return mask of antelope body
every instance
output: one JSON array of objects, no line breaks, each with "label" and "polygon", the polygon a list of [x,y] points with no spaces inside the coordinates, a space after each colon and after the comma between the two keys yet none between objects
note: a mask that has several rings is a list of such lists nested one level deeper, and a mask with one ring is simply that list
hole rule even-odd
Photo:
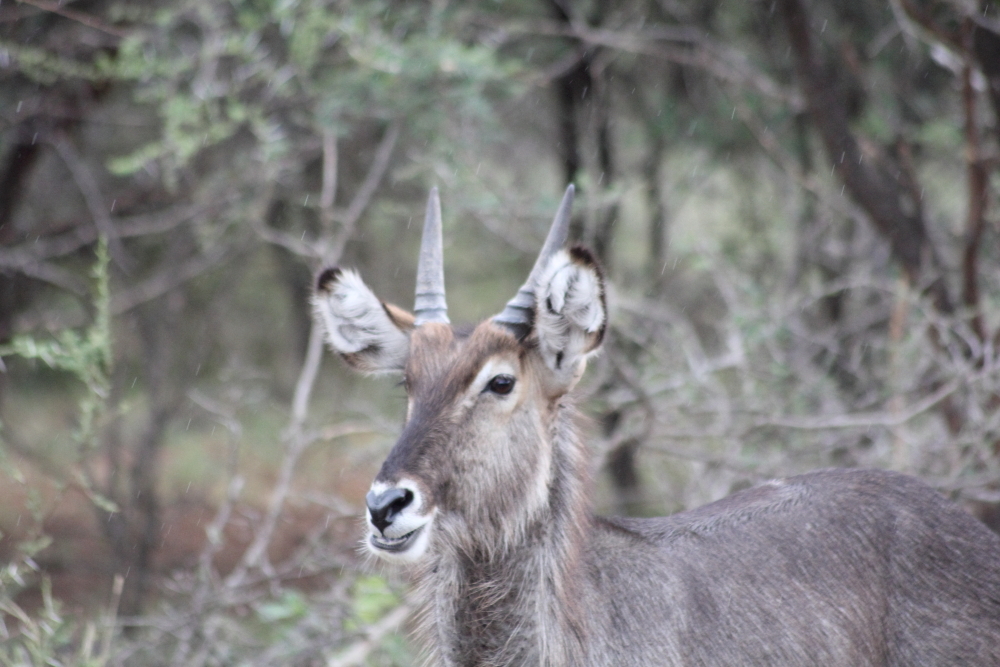
[{"label": "antelope body", "polygon": [[414,315],[379,301],[354,272],[331,269],[321,273],[313,303],[331,346],[352,366],[366,372],[401,372],[409,399],[404,430],[367,494],[369,552],[411,569],[422,609],[420,627],[432,664],[452,666],[495,665],[595,666],[736,665],[1000,665],[1000,537],[913,477],[875,470],[827,470],[767,483],[694,510],[656,519],[600,518],[589,507],[588,453],[574,429],[574,411],[569,394],[603,337],[606,318],[602,272],[585,249],[563,250],[573,189],[569,189],[529,280],[501,314],[467,331],[448,325],[442,273],[439,204],[434,190],[428,203]]}]

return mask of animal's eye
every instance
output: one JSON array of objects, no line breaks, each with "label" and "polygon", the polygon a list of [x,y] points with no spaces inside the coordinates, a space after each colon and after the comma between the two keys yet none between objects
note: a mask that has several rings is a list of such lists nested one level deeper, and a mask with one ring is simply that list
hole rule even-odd
[{"label": "animal's eye", "polygon": [[487,386],[487,389],[492,392],[501,395],[508,395],[512,390],[515,383],[515,379],[512,375],[502,374],[494,377],[490,380]]}]

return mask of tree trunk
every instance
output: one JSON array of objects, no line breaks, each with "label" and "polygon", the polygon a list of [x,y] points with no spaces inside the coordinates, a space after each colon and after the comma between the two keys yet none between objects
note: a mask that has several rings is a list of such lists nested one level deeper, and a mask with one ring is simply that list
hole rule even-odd
[{"label": "tree trunk", "polygon": [[944,313],[954,312],[954,306],[939,270],[941,266],[936,250],[930,242],[919,197],[915,197],[909,182],[909,174],[898,150],[891,152],[868,141],[862,144],[849,126],[849,100],[838,77],[836,65],[823,64],[812,42],[809,16],[800,0],[779,0],[778,7],[788,33],[797,77],[807,102],[808,112],[823,142],[834,169],[844,183],[846,191],[865,210],[878,232],[889,241],[893,255],[903,268],[911,284],[918,285],[921,276],[933,276],[926,288],[937,308]]},{"label": "tree trunk", "polygon": [[[17,234],[14,224],[14,215],[20,202],[32,170],[38,159],[41,145],[27,140],[16,142],[5,158],[0,176],[0,247],[11,246],[17,242]],[[15,316],[26,306],[29,300],[29,280],[22,275],[5,271],[0,266],[0,344],[8,342],[13,333],[13,324]],[[0,372],[0,410],[2,410],[7,378],[6,373]]]}]

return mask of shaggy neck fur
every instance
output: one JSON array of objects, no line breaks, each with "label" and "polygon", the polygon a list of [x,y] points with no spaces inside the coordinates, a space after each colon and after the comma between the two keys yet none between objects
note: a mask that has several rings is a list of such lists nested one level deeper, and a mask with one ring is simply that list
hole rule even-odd
[{"label": "shaggy neck fur", "polygon": [[504,547],[499,529],[494,544],[473,541],[446,528],[436,531],[432,556],[416,575],[417,597],[421,604],[420,633],[431,657],[427,664],[455,666],[546,665],[555,667],[586,664],[584,647],[586,632],[584,611],[579,606],[584,537],[592,520],[586,492],[589,481],[587,455],[573,428],[574,410],[562,400],[557,404],[550,434],[553,451],[548,503],[531,517],[524,517],[519,539]]}]

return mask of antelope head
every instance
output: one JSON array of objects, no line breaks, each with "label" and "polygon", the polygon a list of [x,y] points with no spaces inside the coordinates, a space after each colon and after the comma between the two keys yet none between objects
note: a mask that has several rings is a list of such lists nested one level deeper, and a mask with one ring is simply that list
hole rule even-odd
[{"label": "antelope head", "polygon": [[520,539],[546,516],[556,463],[562,398],[582,376],[588,356],[600,346],[607,323],[603,276],[591,254],[583,248],[564,250],[574,189],[569,186],[541,252],[525,284],[502,312],[470,329],[452,328],[448,318],[444,287],[440,205],[436,188],[430,192],[424,226],[413,313],[380,301],[354,271],[331,268],[320,273],[312,302],[315,315],[324,328],[328,345],[352,367],[366,373],[401,373],[409,403],[402,432],[366,496],[368,525],[367,548],[386,560],[412,563],[446,547],[494,552]]}]

